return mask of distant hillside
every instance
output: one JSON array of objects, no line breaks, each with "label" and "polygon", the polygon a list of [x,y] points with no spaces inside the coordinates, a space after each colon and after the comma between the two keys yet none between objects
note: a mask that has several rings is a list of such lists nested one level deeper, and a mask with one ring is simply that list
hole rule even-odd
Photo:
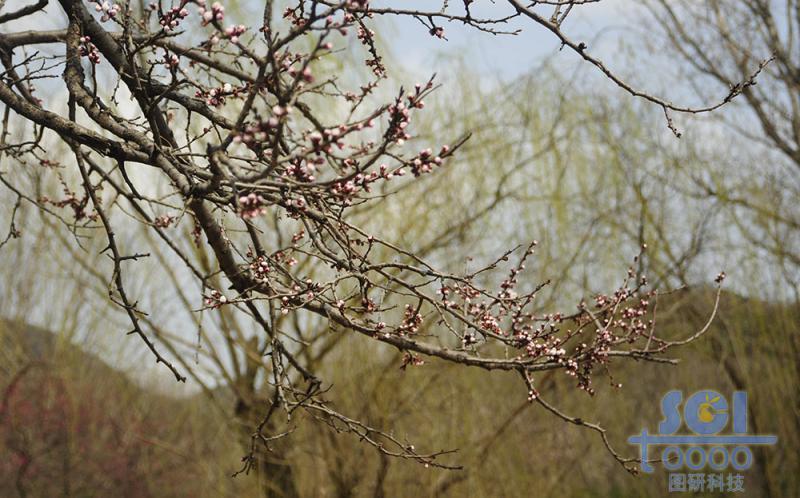
[{"label": "distant hillside", "polygon": [[[89,497],[127,496],[137,497],[220,496],[215,483],[229,481],[228,466],[237,462],[238,450],[232,455],[224,438],[200,435],[214,433],[220,424],[212,418],[214,411],[204,408],[204,398],[178,399],[149,392],[94,355],[46,330],[5,320],[0,322],[0,485],[0,497],[74,496]],[[220,456],[228,460],[227,465],[219,463]],[[215,461],[209,469],[208,459]]]}]

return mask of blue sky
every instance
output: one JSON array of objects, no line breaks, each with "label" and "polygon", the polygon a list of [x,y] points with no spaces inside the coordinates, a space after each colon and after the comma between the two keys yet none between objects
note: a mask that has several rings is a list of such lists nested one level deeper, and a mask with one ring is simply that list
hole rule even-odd
[{"label": "blue sky", "polygon": [[[523,32],[514,36],[507,35],[495,36],[458,23],[444,24],[447,42],[430,36],[420,22],[411,18],[394,18],[393,27],[388,30],[395,57],[410,69],[426,73],[436,66],[437,59],[456,52],[467,53],[474,70],[488,76],[499,76],[506,80],[529,70],[543,58],[557,51],[560,45],[555,36],[544,28],[527,19],[519,19],[507,26],[511,32],[519,27]],[[573,10],[563,27],[572,39],[588,42],[591,52],[601,55],[610,54],[622,34],[616,27],[622,27],[636,15],[635,9],[624,9],[622,0],[606,0],[600,3],[584,5]],[[473,17],[484,17],[506,15],[511,12],[502,1],[493,6],[486,2],[480,2],[473,9]],[[411,0],[402,4],[406,9],[435,7],[439,4],[430,0]],[[396,2],[383,0],[374,3],[377,7],[383,4],[397,6]],[[563,56],[573,61],[576,57],[565,52]]]}]

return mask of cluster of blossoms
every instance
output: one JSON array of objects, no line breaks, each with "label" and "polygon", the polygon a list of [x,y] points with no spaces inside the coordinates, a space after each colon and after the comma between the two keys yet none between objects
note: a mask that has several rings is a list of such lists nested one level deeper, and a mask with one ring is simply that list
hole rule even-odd
[{"label": "cluster of blossoms", "polygon": [[245,219],[249,219],[257,217],[267,212],[266,201],[263,197],[254,193],[239,197],[239,215]]},{"label": "cluster of blossoms", "polygon": [[517,275],[526,268],[523,263],[519,267],[511,269],[509,277],[503,280],[500,285],[501,291],[499,295],[499,299],[514,299],[518,296],[514,289],[515,289],[518,283]]},{"label": "cluster of blossoms", "polygon": [[411,138],[411,135],[405,131],[410,121],[410,114],[409,110],[404,103],[399,102],[391,106],[390,106],[388,110],[390,118],[390,125],[386,133],[386,137],[399,145],[403,145],[405,141]]},{"label": "cluster of blossoms", "polygon": [[117,3],[111,4],[107,1],[93,0],[92,1],[95,5],[95,11],[102,12],[101,21],[105,22],[117,16],[121,10],[121,8]]},{"label": "cluster of blossoms", "polygon": [[[342,36],[347,34],[347,27],[355,21],[355,16],[347,10],[363,10],[362,3],[366,6],[367,2],[350,2],[344,6],[344,15],[342,21],[336,21],[333,15],[327,16],[325,20],[325,27],[331,29],[337,29]],[[283,13],[283,18],[289,20],[294,28],[298,28],[305,27],[309,20],[303,17],[304,11],[302,4],[295,7],[287,7]]]},{"label": "cluster of blossoms", "polygon": [[459,309],[462,305],[454,299],[454,295],[462,300],[468,307],[470,313],[475,314],[480,313],[481,307],[486,304],[480,305],[471,301],[480,296],[480,292],[472,285],[464,283],[456,283],[451,286],[446,285],[442,285],[438,291],[441,296],[443,305],[448,308],[453,309]]},{"label": "cluster of blossoms", "polygon": [[[314,282],[310,279],[306,279],[303,286],[297,283],[292,286],[292,291],[294,294],[294,299],[309,302],[313,300],[317,297],[317,293],[323,288],[319,284]],[[293,299],[289,296],[283,296],[281,299],[281,313],[285,315],[288,313],[292,306]]]},{"label": "cluster of blossoms", "polygon": [[408,335],[413,335],[417,333],[423,321],[423,319],[419,311],[412,306],[408,304],[405,306],[403,319],[396,332],[401,336]]},{"label": "cluster of blossoms", "polygon": [[[245,126],[244,130],[233,139],[238,143],[240,142],[252,147],[255,144],[263,142],[268,138],[269,132],[279,126],[281,119],[289,115],[292,111],[291,106],[285,106],[275,105],[272,110],[274,115],[266,120],[260,119]],[[233,90],[235,94],[244,89]]]},{"label": "cluster of blossoms", "polygon": [[195,96],[199,98],[203,98],[207,104],[216,107],[222,106],[225,102],[227,97],[237,97],[240,93],[244,91],[244,87],[236,87],[226,82],[222,87],[213,88],[209,90],[197,90]]},{"label": "cluster of blossoms", "polygon": [[574,376],[578,365],[576,360],[568,355],[567,350],[564,346],[567,338],[560,338],[553,335],[548,336],[543,339],[534,339],[535,336],[541,338],[546,329],[553,334],[559,330],[552,323],[532,333],[530,332],[523,332],[515,335],[516,343],[518,347],[523,344],[524,353],[517,358],[521,358],[527,357],[532,359],[539,358],[543,358],[549,362],[556,362],[563,366],[568,375]]},{"label": "cluster of blossoms", "polygon": [[[610,317],[603,319],[603,325],[606,330],[613,328],[620,332],[616,335],[623,338],[632,344],[637,339],[648,334],[652,325],[652,320],[644,321],[643,317],[647,314],[650,303],[652,292],[639,299],[633,305],[624,307],[619,313],[619,318]],[[595,297],[595,303],[598,308],[609,307],[615,307],[619,304],[627,301],[634,297],[633,293],[630,289],[622,288],[615,291],[613,297],[602,295]]]},{"label": "cluster of blossoms", "polygon": [[370,0],[351,0],[347,2],[346,8],[350,10],[355,10],[368,11],[369,5]]},{"label": "cluster of blossoms", "polygon": [[277,118],[270,118],[269,120],[263,121],[259,121],[252,123],[246,125],[242,131],[234,137],[234,142],[239,143],[243,143],[249,147],[254,148],[255,145],[265,142],[269,135],[270,130],[277,128],[278,124]]},{"label": "cluster of blossoms", "polygon": [[[247,124],[241,132],[236,135],[233,139],[235,143],[242,143],[255,152],[258,153],[264,152],[261,146],[269,138],[272,133],[281,123],[281,119],[290,114],[292,110],[291,106],[283,106],[277,105],[273,107],[273,116],[265,120],[258,117],[256,121]],[[239,89],[233,89],[232,95],[238,95],[244,88]],[[320,164],[325,161],[317,161]]]},{"label": "cluster of blossoms", "polygon": [[433,84],[431,80],[427,84],[423,85],[420,83],[415,84],[415,94],[407,96],[409,103],[408,102],[409,107],[419,109],[424,109],[425,105],[424,101],[422,99],[423,92],[429,91],[433,88]]},{"label": "cluster of blossoms", "polygon": [[362,44],[367,47],[372,57],[365,61],[366,66],[370,68],[376,77],[381,78],[386,76],[386,68],[383,63],[383,59],[378,53],[375,47],[375,42],[374,40],[375,32],[359,24],[357,35]]},{"label": "cluster of blossoms", "polygon": [[305,161],[301,158],[295,158],[290,165],[288,165],[284,171],[283,176],[301,182],[312,182],[316,179],[314,175],[316,171],[316,166],[313,162]]},{"label": "cluster of blossoms", "polygon": [[301,70],[303,71],[298,72],[295,68],[291,67],[287,71],[289,75],[294,78],[298,77],[298,73],[302,80],[307,83],[311,83],[315,80],[312,72],[310,68],[307,66]]},{"label": "cluster of blossoms", "polygon": [[198,11],[203,19],[202,23],[204,26],[214,21],[222,21],[224,18],[224,13],[225,9],[219,2],[215,2],[212,4],[210,9],[205,7],[205,2],[206,1],[202,0],[197,3],[201,6]]},{"label": "cluster of blossoms", "polygon": [[[479,290],[469,278],[442,283],[438,292],[445,309],[455,310],[467,317],[477,330],[462,335],[461,340],[464,349],[477,343],[480,335],[493,337],[520,351],[514,360],[538,360],[548,363],[556,363],[568,375],[577,379],[577,387],[591,394],[595,392],[591,385],[591,377],[597,367],[608,362],[613,348],[624,343],[632,343],[644,339],[651,341],[656,349],[666,344],[663,340],[651,337],[653,322],[646,319],[654,292],[638,292],[647,283],[644,277],[637,283],[635,272],[631,269],[624,284],[610,295],[601,294],[594,297],[594,309],[590,311],[585,303],[579,304],[579,313],[569,316],[569,321],[576,324],[574,329],[561,330],[566,319],[562,313],[538,315],[523,310],[534,300],[538,289],[520,296],[516,291],[521,273],[525,268],[526,258],[533,253],[536,245],[534,240],[517,266],[509,270],[508,276],[499,284],[499,292],[495,295]],[[538,394],[532,389],[529,399],[535,399]],[[585,337],[583,342],[577,341],[578,336]],[[635,286],[629,286],[629,282],[636,282]],[[508,260],[505,255],[500,261]]]},{"label": "cluster of blossoms", "polygon": [[478,340],[475,334],[468,332],[463,335],[462,340],[462,347],[466,348],[473,345],[477,344]]},{"label": "cluster of blossoms", "polygon": [[366,44],[367,40],[373,39],[376,33],[372,30],[360,25],[357,32],[357,37],[361,42]]},{"label": "cluster of blossoms", "polygon": [[412,137],[405,131],[408,126],[410,121],[410,109],[422,109],[425,105],[422,99],[423,92],[430,90],[432,87],[432,82],[428,82],[425,86],[419,84],[415,85],[415,93],[407,96],[408,102],[407,106],[399,97],[393,106],[392,104],[388,109],[390,120],[389,126],[386,133],[386,138],[391,140],[400,145]]},{"label": "cluster of blossoms", "polygon": [[[340,150],[344,149],[345,145],[344,138],[348,133],[356,131],[361,131],[365,128],[372,128],[374,125],[373,119],[369,119],[364,122],[359,122],[348,126],[344,124],[334,127],[324,129],[322,133],[315,131],[308,134],[308,138],[311,143],[313,151],[318,155],[325,153],[330,154],[333,150],[334,145]],[[345,166],[352,166],[356,163],[352,159],[348,158],[343,161]]]},{"label": "cluster of blossoms", "polygon": [[[264,256],[259,256],[252,261],[249,266],[255,280],[259,281],[265,284],[268,282],[269,274],[271,270],[269,260]],[[248,255],[251,259],[253,254],[250,253]]]},{"label": "cluster of blossoms", "polygon": [[303,61],[305,56],[300,53],[294,53],[287,51],[279,58],[280,67],[281,71],[286,72],[291,69],[293,64]]},{"label": "cluster of blossoms", "polygon": [[[523,308],[534,298],[532,294],[520,298],[514,290],[518,282],[516,277],[524,268],[524,261],[533,251],[534,242],[529,248],[522,260],[517,267],[510,270],[508,277],[501,282],[500,291],[496,298],[491,298],[480,291],[468,280],[464,282],[456,282],[449,285],[442,285],[438,292],[441,296],[442,303],[446,309],[460,310],[472,319],[474,323],[487,332],[499,337],[511,337],[513,345],[518,348],[532,348],[527,351],[532,355],[539,355],[538,350],[531,347],[535,338],[546,335],[545,327],[542,325],[535,331],[533,325],[535,317],[529,313],[523,313]],[[504,329],[505,322],[510,322],[510,332]],[[482,295],[488,299],[479,300]]]},{"label": "cluster of blossoms", "polygon": [[[563,343],[554,339],[559,325],[562,321],[562,315],[559,313],[546,315],[539,317],[532,315],[523,315],[517,311],[512,317],[511,323],[513,334],[513,345],[519,349],[524,349],[524,353],[529,357],[536,358],[545,355],[554,348],[560,347]],[[548,338],[548,343],[537,342],[538,338]],[[538,327],[533,327],[537,320],[541,322]]]},{"label": "cluster of blossoms", "polygon": [[307,20],[301,15],[297,11],[298,7],[293,8],[288,6],[284,11],[283,18],[288,20],[291,22],[292,26],[297,28],[305,26]]},{"label": "cluster of blossoms", "polygon": [[518,348],[523,349],[525,355],[531,358],[538,358],[553,353],[551,356],[555,356],[559,349],[557,349],[558,344],[554,343],[555,339],[551,338],[551,345],[547,342],[537,341],[534,337],[540,337],[539,333],[526,330],[515,334],[514,338],[515,340],[513,344]]},{"label": "cluster of blossoms", "polygon": [[291,309],[291,299],[287,296],[285,296],[281,298],[281,302],[280,313],[283,315],[288,315]]},{"label": "cluster of blossoms", "polygon": [[204,298],[204,302],[205,306],[213,308],[218,308],[223,305],[228,303],[227,297],[216,290],[212,290],[208,296]]},{"label": "cluster of blossoms", "polygon": [[417,355],[407,352],[405,352],[403,356],[400,369],[405,370],[409,365],[414,366],[421,366],[425,363],[423,359]]},{"label": "cluster of blossoms", "polygon": [[183,1],[180,6],[175,6],[159,15],[159,23],[165,31],[170,31],[175,30],[182,20],[189,16],[189,11],[183,6],[188,2]]},{"label": "cluster of blossoms", "polygon": [[[341,36],[347,36],[349,27],[358,22],[358,38],[364,46],[368,48],[372,58],[366,61],[366,65],[372,68],[373,73],[380,78],[385,76],[386,70],[375,46],[374,37],[375,33],[363,25],[351,11],[360,11],[363,18],[363,13],[366,13],[366,17],[372,17],[372,14],[368,12],[368,2],[350,2],[344,5],[344,14],[341,20],[338,20],[332,15],[327,16],[325,20],[325,29],[336,30]],[[303,9],[299,6],[286,8],[283,15],[285,19],[289,20],[295,28],[300,28],[305,27],[308,21],[303,15]],[[329,50],[333,47],[329,42],[321,47]]]},{"label": "cluster of blossoms", "polygon": [[100,64],[100,53],[96,47],[91,41],[91,37],[86,35],[80,37],[79,54],[83,57],[87,57],[94,64]]},{"label": "cluster of blossoms", "polygon": [[329,143],[323,142],[323,136],[321,133],[314,131],[307,136],[311,143],[314,152],[319,156],[323,150],[327,153],[331,153],[332,149]]},{"label": "cluster of blossoms", "polygon": [[168,215],[162,215],[154,218],[153,225],[159,228],[166,228],[170,226],[174,221],[175,217]]},{"label": "cluster of blossoms", "polygon": [[279,264],[284,263],[290,267],[295,266],[298,262],[296,258],[289,256],[286,252],[282,251],[276,251],[272,256],[272,260]]},{"label": "cluster of blossoms", "polygon": [[272,109],[274,116],[279,119],[286,117],[291,114],[293,110],[291,106],[287,106],[275,105]]},{"label": "cluster of blossoms", "polygon": [[180,57],[176,54],[172,54],[166,51],[165,51],[163,60],[165,65],[170,68],[174,68],[178,67],[180,63]]},{"label": "cluster of blossoms", "polygon": [[[622,304],[635,297],[632,290],[622,286],[611,296],[601,295],[595,297],[595,306],[601,309],[584,320],[599,325],[594,335],[594,342],[590,345],[583,343],[575,347],[574,352],[571,358],[563,357],[559,359],[559,363],[565,364],[567,374],[578,378],[578,387],[592,396],[595,392],[591,385],[591,375],[596,365],[606,363],[613,345],[623,342],[633,343],[638,339],[649,335],[652,329],[652,319],[646,322],[641,319],[647,312],[653,291],[640,298],[631,306],[624,307],[619,313],[619,318],[615,318],[615,312]],[[653,338],[653,342],[657,344],[663,343],[660,339]],[[581,305],[579,309],[585,309],[585,305]],[[613,386],[621,388],[621,383]],[[580,364],[575,360],[580,358]]]},{"label": "cluster of blossoms", "polygon": [[365,84],[360,86],[361,95],[351,91],[347,91],[343,93],[343,95],[347,101],[352,103],[357,102],[364,97],[372,93],[379,85],[379,81],[371,81]]},{"label": "cluster of blossoms", "polygon": [[[441,157],[438,155],[434,156],[431,149],[429,148],[420,152],[418,156],[411,161],[411,170],[414,176],[418,177],[422,174],[431,172],[435,166],[440,166],[443,162]],[[442,149],[441,154],[445,154],[449,151],[449,147],[445,145]]]},{"label": "cluster of blossoms", "polygon": [[381,164],[378,171],[373,171],[367,174],[359,173],[355,175],[350,179],[335,182],[331,188],[331,193],[338,197],[342,198],[345,205],[350,205],[352,201],[361,191],[369,193],[371,189],[370,185],[380,179],[388,180],[394,177],[403,176],[405,173],[403,169],[399,168],[394,171],[389,171],[387,164]]},{"label": "cluster of blossoms", "polygon": [[370,313],[374,312],[377,308],[376,304],[372,299],[367,297],[363,297],[361,303],[362,306],[365,313]]},{"label": "cluster of blossoms", "polygon": [[[239,143],[243,143],[256,152],[260,150],[259,144],[265,142],[270,135],[271,131],[275,129],[280,125],[281,119],[290,114],[293,109],[289,106],[284,107],[276,104],[273,108],[273,116],[265,120],[257,116],[257,120],[246,125],[243,130],[234,137],[234,142]],[[238,96],[245,88],[235,88],[227,84],[220,89],[222,93],[207,94],[208,99],[215,98],[217,99],[222,98],[223,104],[225,95]]]},{"label": "cluster of blossoms", "polygon": [[348,26],[353,22],[355,18],[352,14],[346,13],[342,21],[340,22],[335,21],[333,16],[329,16],[326,20],[326,28],[336,29],[342,36],[346,36],[348,33]]},{"label": "cluster of blossoms", "polygon": [[297,219],[299,219],[301,213],[307,209],[307,203],[305,199],[301,197],[295,197],[288,199],[286,206],[289,212],[290,217]]},{"label": "cluster of blossoms", "polygon": [[302,228],[292,236],[291,241],[293,245],[297,245],[299,241],[303,239],[305,236],[305,230]]},{"label": "cluster of blossoms", "polygon": [[594,347],[590,348],[586,344],[582,343],[576,350],[575,356],[585,353],[586,357],[580,365],[574,364],[571,369],[567,370],[567,374],[577,378],[577,387],[590,395],[594,395],[595,391],[592,385],[592,381],[591,376],[595,365],[602,364],[607,362],[607,356],[601,354],[593,354]]},{"label": "cluster of blossoms", "polygon": [[239,42],[239,37],[246,32],[247,29],[246,26],[239,24],[241,25],[232,25],[225,29],[225,35],[231,42],[235,44]]}]

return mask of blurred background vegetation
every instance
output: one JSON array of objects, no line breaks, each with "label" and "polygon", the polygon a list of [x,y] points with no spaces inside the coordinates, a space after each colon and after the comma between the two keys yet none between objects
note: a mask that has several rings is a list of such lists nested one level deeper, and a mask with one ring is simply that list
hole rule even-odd
[{"label": "blurred background vegetation", "polygon": [[[291,420],[273,431],[294,430],[291,437],[277,442],[256,473],[234,477],[264,405],[263,373],[251,361],[258,350],[257,333],[235,309],[199,314],[201,294],[176,267],[164,247],[133,224],[117,237],[152,254],[128,284],[150,312],[145,322],[191,377],[186,387],[178,387],[126,333],[123,316],[108,302],[107,261],[97,256],[104,242],[88,237],[76,241],[63,224],[16,203],[8,189],[1,188],[0,219],[22,231],[0,249],[0,496],[474,496],[655,496],[666,494],[666,473],[633,477],[612,459],[595,433],[563,422],[527,400],[515,377],[431,361],[420,367],[400,370],[400,354],[312,319],[286,318],[279,328],[314,345],[305,361],[332,383],[332,397],[341,411],[430,449],[459,448],[454,459],[464,470],[426,469],[413,462],[391,459],[323,424]],[[754,99],[742,98],[712,116],[677,119],[684,136],[678,141],[665,127],[660,112],[596,81],[597,76],[581,66],[566,66],[558,54],[510,78],[489,78],[470,65],[468,55],[445,50],[438,65],[444,87],[428,105],[417,142],[473,134],[455,163],[353,214],[362,226],[379,226],[383,235],[448,269],[460,269],[518,243],[539,239],[540,248],[528,274],[532,284],[552,278],[539,303],[543,310],[573,303],[619,283],[643,243],[648,246],[636,269],[667,293],[659,299],[657,321],[665,336],[683,337],[702,327],[715,303],[709,284],[721,269],[729,274],[716,319],[704,339],[681,350],[680,365],[620,364],[610,372],[621,388],[601,384],[593,398],[574,388],[574,379],[558,374],[537,378],[541,394],[568,414],[601,423],[615,447],[633,455],[626,437],[659,423],[659,400],[667,390],[749,391],[751,431],[778,435],[778,445],[756,453],[756,464],[746,475],[747,496],[795,497],[800,489],[800,363],[800,264],[797,163],[754,117]],[[766,109],[778,129],[795,127],[800,82],[786,84],[779,66],[758,80],[768,102],[787,102],[788,112]],[[10,171],[2,165],[3,180],[28,183],[41,195],[61,189],[56,177],[37,168]],[[646,44],[670,47],[669,14],[654,0],[642,17],[651,23]],[[701,76],[685,91],[705,95],[710,84],[690,60],[661,69]],[[770,44],[756,36],[747,41],[750,57]],[[623,37],[617,60],[637,64]],[[292,228],[275,219],[275,237],[291,237]],[[736,25],[736,4],[723,2],[730,23]],[[393,77],[413,83],[418,68]],[[713,41],[713,22],[697,26]],[[186,232],[187,247],[191,247],[191,226],[177,226]],[[788,150],[800,150],[796,133]],[[795,47],[788,62],[798,61]]]}]

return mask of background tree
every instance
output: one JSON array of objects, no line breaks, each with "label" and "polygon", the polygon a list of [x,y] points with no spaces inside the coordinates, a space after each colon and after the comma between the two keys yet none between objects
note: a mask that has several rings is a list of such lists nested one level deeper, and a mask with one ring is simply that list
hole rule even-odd
[{"label": "background tree", "polygon": [[737,146],[732,148],[714,146],[722,141],[713,140],[687,148],[680,163],[683,176],[691,180],[691,194],[696,197],[713,199],[725,208],[730,224],[738,229],[738,234],[759,250],[759,256],[773,258],[781,269],[780,275],[792,287],[797,300],[800,270],[800,215],[795,200],[800,194],[800,70],[800,56],[797,40],[800,24],[797,2],[765,0],[721,1],[702,2],[657,0],[647,2],[654,33],[662,35],[657,40],[668,49],[668,56],[684,61],[679,67],[691,83],[691,88],[703,98],[713,89],[726,88],[732,80],[748,74],[754,62],[768,58],[772,61],[765,68],[757,84],[742,89],[742,97],[724,112],[715,115],[712,120],[737,137]]}]

